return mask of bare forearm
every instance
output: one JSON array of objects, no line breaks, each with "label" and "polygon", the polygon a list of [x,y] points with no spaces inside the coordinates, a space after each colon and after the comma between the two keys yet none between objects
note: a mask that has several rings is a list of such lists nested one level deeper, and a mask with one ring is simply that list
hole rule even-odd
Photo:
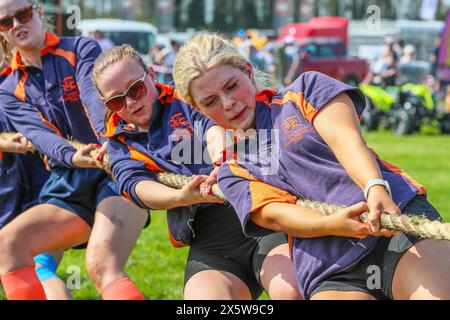
[{"label": "bare forearm", "polygon": [[166,210],[187,205],[181,200],[180,190],[171,188],[157,182],[147,180],[139,182],[136,186],[135,192],[139,198],[146,206],[155,210]]},{"label": "bare forearm", "polygon": [[333,232],[328,217],[315,211],[303,208],[293,204],[282,203],[274,202],[263,207],[251,215],[251,221],[267,229],[285,233],[292,236],[302,238],[311,238],[331,235]]}]

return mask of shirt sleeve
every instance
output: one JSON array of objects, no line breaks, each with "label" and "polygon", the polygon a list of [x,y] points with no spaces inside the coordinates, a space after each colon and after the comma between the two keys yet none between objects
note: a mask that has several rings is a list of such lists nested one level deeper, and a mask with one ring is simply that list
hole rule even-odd
[{"label": "shirt sleeve", "polygon": [[76,53],[77,52],[76,79],[80,92],[81,100],[93,129],[99,141],[103,144],[107,140],[100,134],[105,132],[105,125],[104,121],[105,111],[105,107],[95,86],[92,79],[92,73],[94,62],[102,52],[100,47],[95,40],[85,37],[81,37],[77,45]]},{"label": "shirt sleeve", "polygon": [[241,223],[245,235],[251,237],[260,237],[274,232],[273,230],[269,230],[258,225],[251,221],[250,215],[270,203],[296,203],[297,198],[287,192],[272,186],[262,181],[255,179],[248,170],[241,166],[235,161],[229,161],[220,167],[218,175],[218,184],[225,197],[231,204],[235,210]]},{"label": "shirt sleeve", "polygon": [[127,145],[115,138],[108,138],[108,155],[109,155],[111,171],[114,178],[118,185],[119,191],[120,194],[140,207],[145,209],[149,209],[137,195],[135,190],[136,186],[139,182],[147,180],[156,181],[156,176],[147,168],[143,162],[131,158],[131,153]]},{"label": "shirt sleeve", "polygon": [[288,87],[281,92],[283,98],[277,103],[283,103],[291,101],[298,107],[303,117],[311,123],[322,108],[328,104],[333,99],[342,93],[347,93],[352,100],[356,110],[357,114],[361,116],[364,110],[366,102],[363,94],[360,89],[350,86],[346,84],[319,72],[312,71],[310,72],[306,72],[301,75]]},{"label": "shirt sleeve", "polygon": [[0,133],[4,132],[8,132],[8,124],[7,119],[3,111],[0,108]]},{"label": "shirt sleeve", "polygon": [[41,152],[60,165],[71,168],[74,168],[71,160],[76,151],[74,147],[64,138],[58,135],[57,128],[45,122],[38,109],[27,103],[23,102],[3,91],[0,91],[0,107],[8,118],[16,130],[20,132]]}]

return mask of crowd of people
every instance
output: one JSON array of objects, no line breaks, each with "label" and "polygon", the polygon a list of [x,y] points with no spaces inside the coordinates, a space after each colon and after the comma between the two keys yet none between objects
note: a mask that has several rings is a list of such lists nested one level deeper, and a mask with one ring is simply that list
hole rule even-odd
[{"label": "crowd of people", "polygon": [[[0,193],[0,279],[8,299],[65,299],[71,297],[55,270],[65,250],[85,248],[87,272],[103,300],[142,300],[146,298],[125,270],[125,265],[141,232],[148,224],[150,210],[166,210],[170,239],[174,247],[190,246],[182,291],[185,299],[257,299],[263,290],[273,299],[450,299],[450,285],[446,273],[450,267],[450,242],[433,240],[386,230],[380,226],[380,213],[397,215],[403,210],[435,220],[441,220],[440,215],[427,200],[425,188],[401,170],[375,156],[362,138],[358,121],[366,103],[361,91],[317,72],[305,73],[279,92],[271,75],[256,71],[256,65],[264,60],[243,42],[237,46],[215,34],[199,33],[180,48],[175,42],[166,54],[163,48],[154,48],[151,59],[172,70],[172,78],[161,78],[130,45],[112,47],[100,36],[104,51],[98,41],[88,37],[60,37],[44,30],[42,6],[33,0],[1,0],[0,5],[0,39],[3,64],[0,89],[0,146],[0,189],[10,191]],[[347,206],[331,216],[295,205],[297,199],[307,199]],[[157,176],[164,171],[193,177],[181,190],[160,183]],[[367,268],[377,264],[382,271],[379,287],[369,287]],[[228,203],[212,194],[212,185],[217,181]],[[267,138],[262,132],[278,131],[280,140]],[[262,148],[238,148],[255,140]],[[356,217],[369,210],[369,221],[363,222]],[[274,167],[267,168],[267,160],[278,154]],[[175,150],[182,150],[182,159],[174,158]],[[83,143],[82,147],[74,148],[73,139]],[[35,149],[45,157],[30,154]],[[176,87],[165,83],[173,80]]]}]

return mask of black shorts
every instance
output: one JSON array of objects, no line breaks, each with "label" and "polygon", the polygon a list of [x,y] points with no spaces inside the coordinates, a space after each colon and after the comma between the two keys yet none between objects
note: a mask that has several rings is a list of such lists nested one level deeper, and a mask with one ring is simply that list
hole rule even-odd
[{"label": "black shorts", "polygon": [[246,284],[250,291],[253,299],[257,299],[264,290],[260,280],[260,272],[263,263],[268,253],[273,249],[283,244],[287,243],[287,235],[280,233],[274,233],[264,237],[258,238],[247,238],[243,233],[240,223],[236,214],[232,208],[226,205],[214,205],[207,208],[199,209],[192,226],[195,234],[189,253],[185,271],[184,286],[193,275],[199,272],[207,270],[217,270],[231,273],[239,278]]},{"label": "black shorts", "polygon": [[[423,239],[413,235],[407,235],[403,233],[398,233],[393,238],[381,237],[375,248],[352,268],[344,272],[333,275],[319,283],[312,292],[310,296],[326,291],[355,291],[367,293],[378,299],[382,300],[393,299],[392,290],[392,284],[395,271],[397,264],[405,252],[417,243]],[[403,210],[405,212],[427,217],[430,220],[442,220],[439,214],[427,200],[425,196],[417,196],[411,200]]]}]

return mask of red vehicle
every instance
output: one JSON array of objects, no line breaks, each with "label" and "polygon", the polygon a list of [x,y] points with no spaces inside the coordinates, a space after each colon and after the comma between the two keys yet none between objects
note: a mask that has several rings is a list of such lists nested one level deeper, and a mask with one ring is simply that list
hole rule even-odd
[{"label": "red vehicle", "polygon": [[283,41],[288,37],[292,37],[299,40],[311,37],[323,37],[340,39],[347,47],[348,43],[348,27],[349,21],[347,18],[337,17],[315,17],[307,23],[289,23],[282,27],[278,40]]},{"label": "red vehicle", "polygon": [[348,36],[348,19],[340,17],[317,17],[312,19],[307,23],[291,23],[282,27],[278,40],[281,42],[293,41],[299,46],[300,58],[294,60],[292,67],[288,71],[286,79],[293,79],[303,72],[310,71],[318,71],[344,82],[354,85],[358,85],[363,80],[367,74],[369,69],[369,64],[364,60],[347,56]]},{"label": "red vehicle", "polygon": [[347,48],[341,40],[334,38],[306,38],[298,41],[300,48],[300,59],[296,66],[295,74],[298,75],[304,72],[311,71],[318,71],[328,75],[336,79],[347,83],[356,86],[364,79],[368,72],[369,68],[369,64],[364,60],[357,58],[347,56]]}]

